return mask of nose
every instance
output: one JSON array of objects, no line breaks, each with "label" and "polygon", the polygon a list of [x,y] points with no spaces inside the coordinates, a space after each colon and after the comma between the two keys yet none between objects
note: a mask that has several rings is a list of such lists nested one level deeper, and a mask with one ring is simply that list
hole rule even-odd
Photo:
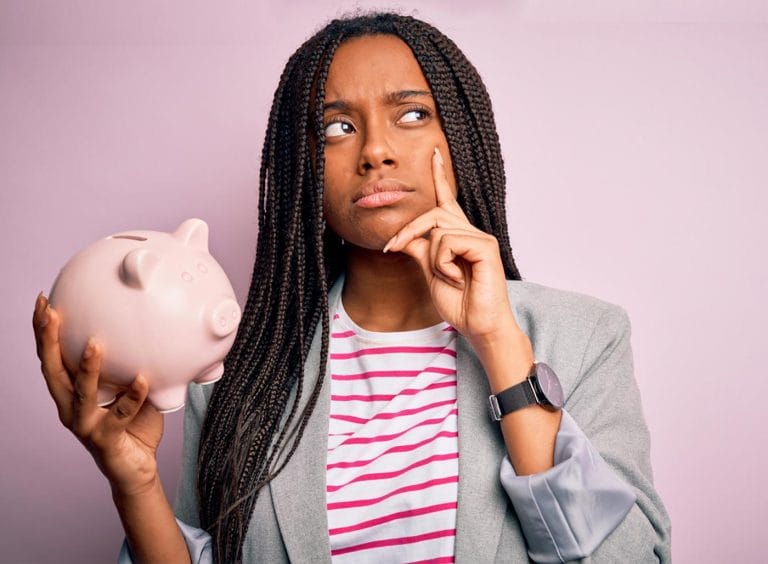
[{"label": "nose", "polygon": [[387,135],[387,128],[386,124],[369,124],[364,133],[359,162],[358,171],[361,175],[365,175],[369,171],[384,167],[396,167],[397,163],[394,150]]},{"label": "nose", "polygon": [[232,299],[227,298],[216,305],[212,312],[209,322],[211,330],[215,336],[222,338],[227,336],[237,329],[241,315],[241,311],[238,304]]}]

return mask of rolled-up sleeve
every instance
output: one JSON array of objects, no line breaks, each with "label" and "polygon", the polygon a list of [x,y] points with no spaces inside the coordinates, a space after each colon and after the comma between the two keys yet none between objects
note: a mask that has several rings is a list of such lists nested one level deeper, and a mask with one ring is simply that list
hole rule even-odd
[{"label": "rolled-up sleeve", "polygon": [[633,488],[621,480],[595,449],[567,411],[563,409],[560,427],[556,438],[554,466],[543,473],[525,476],[517,476],[507,456],[503,460],[500,473],[501,482],[511,501],[519,518],[528,546],[531,559],[538,562],[561,562],[578,559],[590,555],[621,522],[635,503],[636,497]]}]

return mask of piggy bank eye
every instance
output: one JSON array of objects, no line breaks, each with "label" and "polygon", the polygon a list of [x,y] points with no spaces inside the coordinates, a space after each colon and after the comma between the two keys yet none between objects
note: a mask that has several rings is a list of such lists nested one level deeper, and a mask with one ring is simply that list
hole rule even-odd
[{"label": "piggy bank eye", "polygon": [[193,280],[193,279],[192,275],[188,272],[184,271],[181,276],[183,280],[189,282]]}]

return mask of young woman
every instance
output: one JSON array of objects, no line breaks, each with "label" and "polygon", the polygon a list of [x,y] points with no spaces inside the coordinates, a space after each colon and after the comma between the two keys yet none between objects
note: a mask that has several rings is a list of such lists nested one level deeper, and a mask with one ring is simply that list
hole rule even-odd
[{"label": "young woman", "polygon": [[595,299],[522,282],[512,256],[506,228],[504,170],[489,97],[475,69],[450,40],[425,22],[392,13],[333,20],[297,50],[288,62],[275,95],[262,156],[257,256],[243,320],[223,378],[212,390],[191,384],[185,419],[184,467],[174,516],[158,478],[155,454],[162,431],[162,417],[144,402],[149,384],[141,375],[109,409],[95,406],[101,351],[95,340],[86,349],[77,375],[65,372],[58,347],[58,317],[42,295],[35,306],[34,325],[44,374],[62,420],[88,448],[108,480],[128,539],[121,558],[151,561],[331,561],[338,562],[564,561],[590,557],[602,562],[669,560],[669,522],[651,481],[648,437],[632,372],[628,319],[621,309]]}]

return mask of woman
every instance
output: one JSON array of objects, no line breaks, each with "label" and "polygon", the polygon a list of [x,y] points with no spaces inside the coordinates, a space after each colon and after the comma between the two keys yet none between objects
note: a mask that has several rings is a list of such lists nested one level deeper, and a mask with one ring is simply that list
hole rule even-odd
[{"label": "woman", "polygon": [[[351,561],[564,561],[591,556],[602,561],[669,559],[668,517],[651,484],[647,434],[632,373],[628,320],[622,310],[597,300],[521,282],[508,241],[504,201],[506,183],[490,101],[480,77],[458,48],[435,28],[408,16],[378,14],[334,21],[302,45],[287,63],[274,99],[262,156],[257,258],[243,320],[223,378],[213,392],[191,384],[185,422],[185,457],[175,519],[158,479],[155,456],[163,420],[145,401],[148,384],[141,375],[108,410],[95,404],[101,353],[97,342],[88,343],[78,374],[65,373],[58,348],[58,315],[39,297],[34,322],[43,371],[63,423],[85,444],[109,480],[132,554],[140,560]],[[486,416],[489,393],[495,418]]]}]

